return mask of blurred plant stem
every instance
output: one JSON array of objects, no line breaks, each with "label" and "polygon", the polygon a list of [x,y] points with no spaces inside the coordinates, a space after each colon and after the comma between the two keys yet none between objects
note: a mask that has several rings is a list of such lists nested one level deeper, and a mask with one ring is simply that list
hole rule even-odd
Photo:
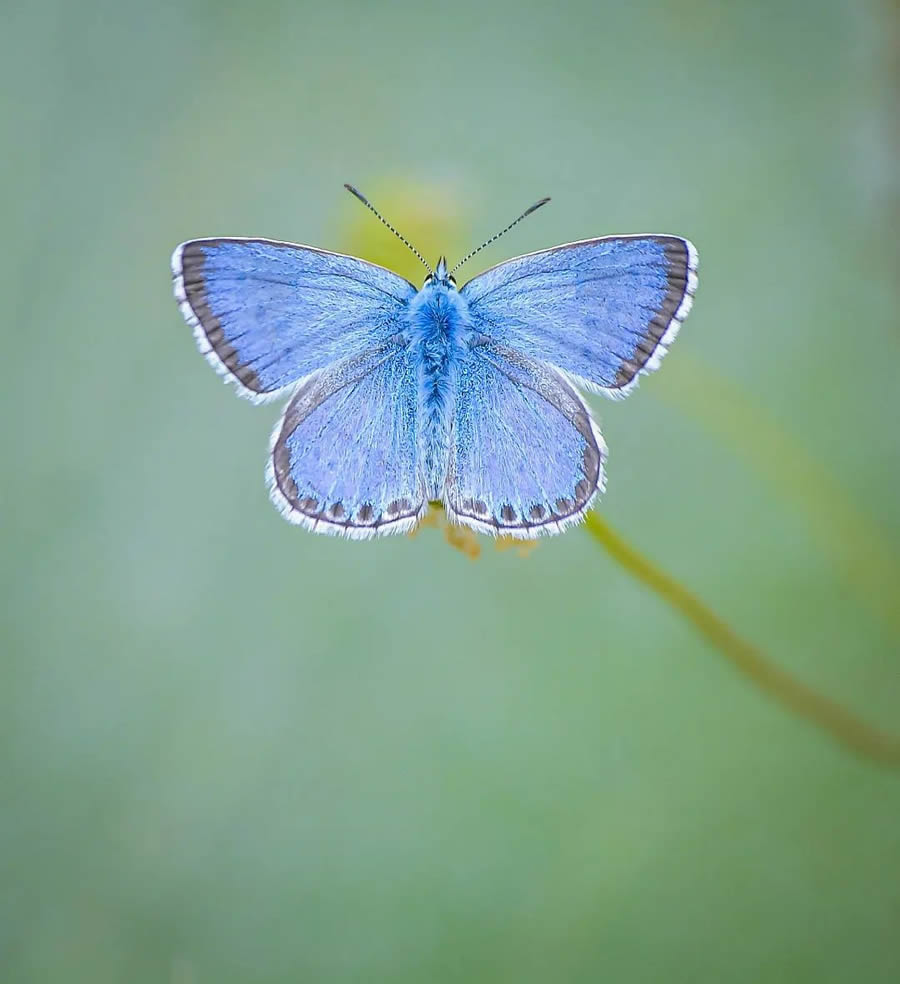
[{"label": "blurred plant stem", "polygon": [[666,403],[677,407],[749,464],[755,475],[761,475],[801,512],[811,531],[849,587],[854,590],[860,602],[889,625],[900,641],[900,565],[887,545],[889,541],[865,511],[859,508],[829,473],[758,404],[750,399],[739,386],[712,368],[692,358],[690,352],[679,350],[678,359],[672,359],[654,379],[653,389]]},{"label": "blurred plant stem", "polygon": [[857,754],[884,766],[900,769],[900,737],[888,734],[869,725],[832,699],[817,692],[771,662],[757,649],[745,641],[689,591],[632,547],[595,512],[590,512],[586,520],[586,529],[626,571],[653,591],[683,616],[743,675],[793,714],[807,719]]}]

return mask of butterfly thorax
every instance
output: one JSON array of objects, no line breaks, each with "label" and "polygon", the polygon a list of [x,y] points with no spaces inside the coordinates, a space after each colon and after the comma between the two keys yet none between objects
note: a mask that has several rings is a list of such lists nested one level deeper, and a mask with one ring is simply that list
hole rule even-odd
[{"label": "butterfly thorax", "polygon": [[429,500],[441,500],[447,471],[450,432],[455,408],[459,363],[471,331],[468,306],[453,284],[432,278],[419,292],[410,304],[409,314],[411,341],[419,367],[419,441],[424,480]]}]

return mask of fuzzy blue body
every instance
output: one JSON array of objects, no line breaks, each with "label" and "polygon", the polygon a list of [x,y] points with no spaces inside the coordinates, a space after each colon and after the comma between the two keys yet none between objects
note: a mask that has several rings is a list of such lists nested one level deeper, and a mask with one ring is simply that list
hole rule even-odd
[{"label": "fuzzy blue body", "polygon": [[467,304],[454,287],[438,282],[433,282],[426,285],[412,300],[409,311],[409,341],[418,370],[419,444],[426,495],[430,501],[441,501],[449,463],[451,425],[455,415],[460,365],[472,334]]},{"label": "fuzzy blue body", "polygon": [[176,296],[206,359],[253,402],[290,396],[272,439],[267,471],[272,498],[286,518],[316,531],[363,537],[411,529],[432,501],[443,501],[449,517],[480,531],[528,537],[559,530],[582,517],[603,485],[604,442],[572,380],[616,398],[628,393],[640,374],[655,369],[687,312],[696,284],[696,253],[687,241],[666,235],[593,239],[519,257],[486,271],[458,290],[442,259],[420,290],[392,272],[357,259],[303,246],[265,240],[199,239],[179,246],[172,259]]}]

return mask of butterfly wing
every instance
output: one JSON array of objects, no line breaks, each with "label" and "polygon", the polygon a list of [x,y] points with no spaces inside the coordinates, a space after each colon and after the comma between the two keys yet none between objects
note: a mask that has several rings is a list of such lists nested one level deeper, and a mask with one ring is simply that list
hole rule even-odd
[{"label": "butterfly wing", "polygon": [[334,533],[360,538],[405,531],[414,526],[425,508],[424,492],[417,465],[417,429],[418,367],[411,349],[394,338],[366,352],[312,373],[297,388],[272,436],[267,471],[271,497],[286,519],[317,532]]},{"label": "butterfly wing", "polygon": [[274,398],[313,371],[379,345],[402,329],[407,305],[417,291],[408,281],[385,269],[362,260],[309,247],[267,240],[215,238],[190,241],[177,247],[172,258],[175,294],[186,320],[192,325],[198,346],[216,370],[234,384],[241,395],[257,403]]},{"label": "butterfly wing", "polygon": [[568,244],[511,259],[477,276],[462,288],[476,331],[561,368],[585,386],[615,398],[626,396],[637,383],[639,374],[656,370],[690,308],[697,283],[697,254],[692,244],[676,236],[655,235],[607,237]]},{"label": "butterfly wing", "polygon": [[460,365],[456,413],[452,430],[445,503],[449,517],[480,532],[531,538],[540,534],[560,532],[568,524],[580,520],[604,482],[605,445],[587,407],[563,374],[548,364],[531,359],[518,350],[486,340],[469,348]]}]

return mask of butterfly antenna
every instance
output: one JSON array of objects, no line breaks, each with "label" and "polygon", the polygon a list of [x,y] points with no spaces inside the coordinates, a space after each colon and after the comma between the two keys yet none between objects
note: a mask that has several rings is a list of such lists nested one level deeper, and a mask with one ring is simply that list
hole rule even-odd
[{"label": "butterfly antenna", "polygon": [[531,206],[504,229],[490,238],[477,248],[472,251],[468,254],[454,266],[450,272],[451,274],[482,250],[499,239],[525,218],[550,201],[550,197],[545,197],[540,200]]},{"label": "butterfly antenna", "polygon": [[344,183],[344,187],[360,201],[402,242],[403,242],[433,276],[434,271],[415,247],[389,223],[367,199],[354,187],[348,183]]}]

